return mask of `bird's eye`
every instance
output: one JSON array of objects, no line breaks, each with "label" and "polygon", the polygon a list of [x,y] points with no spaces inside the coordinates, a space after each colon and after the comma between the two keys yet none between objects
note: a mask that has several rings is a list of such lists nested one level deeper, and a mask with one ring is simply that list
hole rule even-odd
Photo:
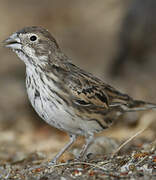
[{"label": "bird's eye", "polygon": [[38,38],[34,35],[32,35],[30,38],[31,41],[34,41]]}]

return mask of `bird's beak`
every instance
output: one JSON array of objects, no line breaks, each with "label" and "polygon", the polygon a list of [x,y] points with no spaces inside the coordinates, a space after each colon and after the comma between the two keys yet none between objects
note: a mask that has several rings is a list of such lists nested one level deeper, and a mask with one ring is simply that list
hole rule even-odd
[{"label": "bird's beak", "polygon": [[8,38],[2,42],[3,46],[13,49],[21,49],[21,43],[20,39],[17,35],[17,33],[12,34],[9,38]]}]

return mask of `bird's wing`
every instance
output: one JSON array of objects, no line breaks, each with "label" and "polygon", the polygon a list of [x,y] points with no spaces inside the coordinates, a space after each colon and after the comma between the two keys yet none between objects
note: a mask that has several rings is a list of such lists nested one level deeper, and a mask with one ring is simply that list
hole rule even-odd
[{"label": "bird's wing", "polygon": [[52,63],[51,68],[50,70],[49,68],[49,75],[53,72],[54,76],[58,78],[59,80],[57,86],[59,86],[59,89],[62,89],[62,93],[64,93],[64,98],[68,104],[72,103],[72,107],[76,107],[74,109],[74,113],[79,117],[83,117],[83,119],[91,121],[95,121],[100,127],[100,128],[104,129],[110,126],[115,118],[123,112],[124,112],[122,105],[126,104],[129,98],[129,96],[121,93],[112,87],[102,82],[102,81],[91,74],[87,72],[68,62],[64,63],[58,64],[60,65]]},{"label": "bird's wing", "polygon": [[53,71],[56,75],[62,81],[65,88],[67,88],[74,103],[81,106],[99,107],[107,109],[111,106],[119,105],[121,102],[124,103],[129,100],[130,97],[128,95],[124,94],[121,93],[109,85],[104,83],[102,81],[91,74],[79,68],[71,63],[67,62],[58,65],[53,63],[52,67]]}]

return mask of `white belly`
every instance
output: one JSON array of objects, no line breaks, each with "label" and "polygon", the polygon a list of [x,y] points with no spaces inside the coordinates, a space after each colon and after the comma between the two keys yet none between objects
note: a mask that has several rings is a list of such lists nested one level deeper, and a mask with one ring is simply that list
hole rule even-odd
[{"label": "white belly", "polygon": [[80,119],[74,115],[70,108],[64,105],[62,105],[53,98],[50,98],[48,101],[46,94],[43,94],[38,97],[35,98],[35,91],[37,90],[30,88],[28,88],[27,91],[29,99],[36,112],[37,112],[39,116],[49,124],[52,126],[69,133],[83,135],[84,133],[83,131],[82,133],[82,128],[81,128],[83,121],[84,120]]}]

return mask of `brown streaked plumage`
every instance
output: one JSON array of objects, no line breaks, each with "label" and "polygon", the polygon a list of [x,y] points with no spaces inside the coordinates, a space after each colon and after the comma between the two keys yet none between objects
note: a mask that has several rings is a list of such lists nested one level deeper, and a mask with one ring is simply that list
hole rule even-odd
[{"label": "brown streaked plumage", "polygon": [[11,35],[8,39],[4,41],[5,46],[11,48],[23,60],[26,65],[26,85],[29,99],[32,105],[41,118],[51,125],[70,134],[70,141],[55,157],[52,162],[56,163],[57,159],[65,152],[76,139],[78,135],[85,136],[87,141],[80,155],[82,157],[92,141],[95,133],[102,131],[107,128],[112,124],[114,118],[120,114],[130,111],[135,111],[156,108],[155,104],[134,100],[126,94],[124,94],[97,78],[92,74],[85,71],[71,63],[69,58],[62,52],[55,40],[48,31],[40,27],[27,27]]}]

